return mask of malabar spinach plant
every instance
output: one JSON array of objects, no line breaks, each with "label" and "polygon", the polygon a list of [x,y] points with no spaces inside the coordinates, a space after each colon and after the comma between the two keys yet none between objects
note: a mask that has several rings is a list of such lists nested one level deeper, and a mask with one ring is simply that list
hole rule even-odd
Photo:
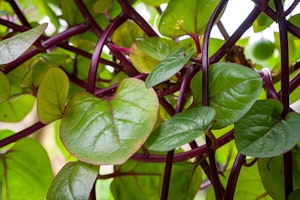
[{"label": "malabar spinach plant", "polygon": [[[297,12],[298,1],[254,0],[251,12],[233,33],[229,34],[222,22],[222,16],[231,2],[227,0],[72,0],[0,0],[0,122],[20,122],[33,108],[38,120],[18,132],[0,127],[0,179],[2,200],[33,199],[65,200],[70,199],[140,199],[163,200],[202,199],[298,199],[300,195],[300,152],[299,148],[300,132],[299,96],[300,16]],[[32,137],[46,126],[55,132],[54,147],[64,155],[66,164],[57,174],[53,175],[49,156],[38,137]],[[261,34],[272,25],[278,28],[273,30],[273,40],[265,37],[254,43],[242,35],[249,29]],[[213,38],[211,34],[213,26],[221,33],[222,38]],[[102,172],[106,166],[112,166],[111,172]],[[148,13],[148,19],[142,17],[144,12]],[[142,5],[143,11],[137,11]]]}]

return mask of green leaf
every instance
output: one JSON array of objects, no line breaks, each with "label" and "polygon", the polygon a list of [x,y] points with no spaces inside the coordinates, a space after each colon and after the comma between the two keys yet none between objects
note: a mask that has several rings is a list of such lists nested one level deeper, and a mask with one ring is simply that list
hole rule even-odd
[{"label": "green leaf", "polygon": [[61,130],[61,139],[66,148],[78,159],[93,164],[120,164],[124,162],[133,154],[134,154],[147,138],[151,132],[155,124],[157,116],[159,105],[155,91],[152,89],[146,89],[143,81],[133,78],[129,78],[121,81],[115,95],[106,100],[101,100],[87,93],[81,93],[74,96],[68,104],[62,119]]},{"label": "green leaf", "polygon": [[159,6],[164,3],[168,3],[170,1],[168,0],[143,0],[141,1],[148,5]]},{"label": "green leaf", "polygon": [[148,37],[150,38],[141,39],[137,40],[136,43],[137,47],[140,49],[149,56],[150,56],[155,59],[161,61],[165,59],[172,53],[179,49],[181,47],[180,44],[176,43],[175,41],[164,38],[156,37]]},{"label": "green leaf", "polygon": [[[258,162],[258,167],[262,182],[266,190],[270,196],[274,199],[285,199],[284,180],[284,162],[283,157],[282,155],[270,158],[259,159]],[[300,153],[299,149],[296,149],[296,148],[292,150],[292,154],[293,160],[292,158],[293,180],[293,184],[294,190],[299,189],[300,187],[299,173],[300,171]]]},{"label": "green leaf", "polygon": [[281,154],[293,148],[299,140],[300,136],[299,132],[300,126],[299,119],[300,121],[300,114],[296,113],[290,113],[286,116],[285,120],[281,119],[281,113],[283,108],[280,102],[275,100],[258,100],[253,106],[249,112],[238,121],[235,125],[235,130],[234,130],[237,149],[243,154],[250,156],[263,158],[276,156]]},{"label": "green leaf", "polygon": [[142,38],[146,36],[145,32],[135,23],[131,21],[127,21],[120,26],[119,26],[117,30],[112,34],[111,38],[114,43],[119,46],[129,48],[137,38]]},{"label": "green leaf", "polygon": [[[1,140],[10,136],[14,134],[16,132],[6,129],[2,130],[0,130],[0,140]],[[15,143],[11,143],[5,146],[0,148],[0,154],[3,154],[4,153],[13,147]]]},{"label": "green leaf", "polygon": [[168,5],[167,9],[163,13],[160,20],[158,28],[161,34],[170,37],[174,38],[189,34],[196,35],[202,35],[204,32],[207,24],[209,20],[209,16],[211,16],[217,5],[220,2],[216,0],[171,0]]},{"label": "green leaf", "polygon": [[0,72],[0,103],[7,100],[9,98],[10,94],[10,85],[9,81],[3,72]]},{"label": "green leaf", "polygon": [[150,73],[146,79],[146,87],[149,88],[163,82],[168,79],[174,75],[188,62],[191,57],[193,53],[193,49],[189,49],[191,50],[186,54],[188,55],[184,55],[184,49],[182,48],[174,52],[165,59],[159,64],[156,66],[154,70]]},{"label": "green leaf", "polygon": [[7,122],[18,122],[22,120],[32,109],[35,101],[35,98],[31,95],[27,94],[24,94],[20,95],[10,97],[7,101],[5,101],[0,103],[0,121]]},{"label": "green leaf", "polygon": [[64,111],[65,103],[68,95],[69,85],[69,81],[67,76],[64,71],[57,67],[53,67],[48,70],[42,80],[37,93],[37,108],[38,114],[40,121],[47,124],[57,119],[61,118]]},{"label": "green leaf", "polygon": [[[262,86],[262,79],[255,71],[244,66],[232,63],[215,63],[209,67],[209,85],[208,83],[209,91],[209,105],[216,110],[216,122],[212,125],[212,129],[219,129],[231,124],[235,122],[243,116],[252,106],[255,102],[260,93]],[[194,77],[191,82],[191,90],[194,95],[196,103],[202,103],[202,73],[200,70]]]},{"label": "green leaf", "polygon": [[[164,169],[164,163],[147,163],[128,160],[124,165],[116,167],[120,176],[115,177],[111,185],[111,190],[113,195],[115,199],[140,199],[147,200],[160,199],[161,188],[163,179]],[[171,182],[170,180],[169,199],[176,200],[193,200],[195,196],[199,189],[201,182],[201,168],[197,165],[190,163],[184,162],[182,163],[174,163],[172,167]],[[126,176],[122,176],[122,174],[126,174]]]},{"label": "green leaf", "polygon": [[113,0],[100,0],[96,1],[92,6],[92,9],[94,13],[103,14],[104,14],[109,11],[109,10],[111,7],[113,3]]},{"label": "green leaf", "polygon": [[91,191],[98,175],[99,166],[88,165],[79,161],[77,162],[69,162],[62,168],[53,181],[48,191],[47,196],[47,200],[63,200],[61,199],[67,200],[88,199]]},{"label": "green leaf", "polygon": [[20,199],[25,200],[40,199],[44,199],[53,177],[50,162],[48,156],[46,152],[43,148],[38,142],[34,140],[29,138],[25,138],[16,142],[12,149],[8,151],[0,156],[0,178],[2,186],[2,199],[5,200]]},{"label": "green leaf", "polygon": [[133,44],[130,49],[130,53],[129,57],[135,68],[141,73],[149,73],[161,62],[155,58],[153,58],[145,53],[140,49],[138,47],[135,42]]},{"label": "green leaf", "polygon": [[215,112],[213,108],[207,107],[201,107],[199,106],[182,112],[174,116],[163,123],[152,133],[145,144],[149,150],[158,151],[169,151],[176,148],[181,146],[193,140],[198,137],[202,134],[209,129],[215,117]]},{"label": "green leaf", "polygon": [[300,196],[300,189],[296,189],[298,190],[295,190],[291,193],[290,194],[288,197],[288,200],[298,200]]},{"label": "green leaf", "polygon": [[[234,199],[238,200],[241,199],[249,200],[252,199],[272,200],[272,199],[265,190],[262,183],[257,167],[257,164],[254,165],[250,167],[242,167],[240,173],[238,177],[236,188],[235,187]],[[232,169],[229,169],[222,173],[222,176],[220,176],[220,180],[224,187],[226,185],[229,177],[231,170]],[[210,188],[207,194],[206,200],[215,200],[214,192],[213,191],[213,187],[210,187]]]},{"label": "green leaf", "polygon": [[28,49],[43,33],[45,30],[47,26],[47,24],[46,23],[38,26],[32,29],[7,39],[0,41],[0,65],[2,64],[6,64],[16,59]]}]

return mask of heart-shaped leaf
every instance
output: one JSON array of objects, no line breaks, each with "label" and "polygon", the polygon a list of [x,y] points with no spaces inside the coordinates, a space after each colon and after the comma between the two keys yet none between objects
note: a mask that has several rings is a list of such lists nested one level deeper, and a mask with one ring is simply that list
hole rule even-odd
[{"label": "heart-shaped leaf", "polygon": [[32,109],[34,105],[35,99],[32,95],[27,94],[23,94],[21,95],[11,96],[8,100],[0,103],[0,121],[7,122],[17,122],[22,120]]},{"label": "heart-shaped leaf", "polygon": [[154,68],[154,70],[150,73],[146,79],[146,87],[149,88],[165,81],[177,73],[189,60],[193,54],[193,49],[189,49],[191,50],[186,54],[188,55],[184,55],[184,50],[185,49],[181,48],[171,54]]},{"label": "heart-shaped leaf", "polygon": [[8,99],[10,95],[10,85],[9,81],[3,72],[0,72],[0,102],[2,102]]},{"label": "heart-shaped leaf", "polygon": [[[251,107],[255,102],[260,93],[262,86],[262,79],[255,71],[244,66],[232,63],[215,63],[209,67],[209,105],[216,110],[216,122],[213,124],[212,129],[219,129],[231,124],[232,124],[242,117]],[[202,73],[200,70],[191,81],[191,89],[197,103],[202,103]]]},{"label": "heart-shaped leaf", "polygon": [[47,196],[47,200],[70,200],[85,199],[89,199],[90,193],[93,187],[95,181],[98,175],[99,166],[89,165],[79,161],[77,162],[69,162],[62,168],[53,181],[48,191]]},{"label": "heart-shaped leaf", "polygon": [[219,2],[218,0],[209,0],[211,1],[203,0],[171,0],[168,5],[167,9],[163,13],[160,20],[159,25],[159,29],[160,33],[166,36],[174,38],[189,34],[198,35],[202,35],[204,32],[207,24],[211,15]]},{"label": "heart-shaped leaf", "polygon": [[275,100],[258,100],[253,106],[249,112],[236,123],[234,131],[235,135],[235,139],[237,148],[241,153],[249,156],[265,158],[268,157],[273,157],[281,154],[293,148],[300,138],[299,130],[300,128],[300,114],[292,112],[287,115],[285,119],[281,119],[281,113],[283,108],[280,102]]},{"label": "heart-shaped leaf", "polygon": [[0,65],[2,64],[6,64],[16,59],[28,49],[43,33],[45,30],[47,26],[47,24],[46,23],[38,26],[25,32],[19,34],[10,38],[0,41]]},{"label": "heart-shaped leaf", "polygon": [[48,156],[46,152],[43,148],[38,142],[34,140],[29,138],[25,138],[16,142],[14,146],[8,151],[0,156],[0,181],[2,188],[2,200],[21,199],[26,200],[39,199],[43,199],[46,197],[47,191],[51,183],[53,177],[50,162]]},{"label": "heart-shaped leaf", "polygon": [[40,121],[46,124],[51,122],[57,119],[61,118],[64,111],[65,103],[67,98],[69,87],[69,81],[67,76],[64,71],[57,67],[53,67],[48,70],[44,76],[40,84],[37,95],[37,108],[38,114]]},{"label": "heart-shaped leaf", "polygon": [[101,100],[87,93],[81,93],[74,96],[68,104],[62,119],[61,128],[61,139],[66,148],[78,159],[93,164],[120,164],[124,162],[133,154],[134,154],[147,138],[154,126],[156,121],[159,105],[156,93],[153,89],[146,89],[144,82],[134,78],[129,78],[121,81],[114,97],[106,100]]},{"label": "heart-shaped leaf", "polygon": [[145,144],[149,150],[158,151],[169,151],[176,148],[181,146],[193,140],[198,137],[207,130],[211,125],[215,117],[215,112],[213,108],[209,107],[201,107],[199,106],[182,112],[174,116],[163,123],[152,133]]}]

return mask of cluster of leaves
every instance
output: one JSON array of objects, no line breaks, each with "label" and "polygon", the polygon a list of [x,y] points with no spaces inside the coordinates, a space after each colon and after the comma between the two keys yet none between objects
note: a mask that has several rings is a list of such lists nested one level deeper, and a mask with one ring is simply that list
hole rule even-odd
[{"label": "cluster of leaves", "polygon": [[[78,199],[194,199],[199,191],[207,191],[206,199],[269,199],[298,199],[300,187],[299,179],[300,161],[298,143],[300,139],[299,110],[293,105],[298,105],[300,97],[298,92],[300,79],[299,68],[300,45],[299,14],[290,15],[299,1],[294,2],[287,10],[283,10],[283,1],[275,0],[269,3],[254,0],[255,5],[252,11],[236,31],[230,37],[221,23],[228,1],[182,0],[97,0],[72,0],[39,0],[16,1],[1,1],[0,20],[0,122],[19,122],[30,112],[36,102],[39,121],[17,133],[10,130],[0,130],[0,173],[3,199]],[[244,49],[248,43],[248,38],[240,39],[244,32],[251,26],[258,33],[269,27],[276,20],[280,30],[274,33],[275,53],[267,60],[252,62]],[[47,153],[38,141],[27,136],[41,129],[48,124],[54,126],[57,146],[65,156],[67,163],[54,178]],[[143,4],[150,14],[148,22],[134,9]],[[213,25],[218,27],[225,39],[210,38]],[[114,166],[112,174],[104,174],[99,172],[105,164]],[[38,24],[47,15],[51,32],[43,34],[48,24]],[[162,4],[166,5],[165,10],[160,9]]]}]

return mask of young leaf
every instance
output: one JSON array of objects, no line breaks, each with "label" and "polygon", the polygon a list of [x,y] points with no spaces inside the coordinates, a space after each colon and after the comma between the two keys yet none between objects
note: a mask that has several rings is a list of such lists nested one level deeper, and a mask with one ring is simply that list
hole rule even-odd
[{"label": "young leaf", "polygon": [[89,196],[92,189],[95,181],[98,175],[99,167],[97,166],[89,165],[79,161],[77,162],[69,162],[62,168],[53,181],[48,191],[47,196],[47,200],[68,200],[85,199],[89,199]]},{"label": "young leaf", "polygon": [[143,51],[145,53],[155,59],[161,61],[165,59],[172,53],[179,49],[181,47],[180,44],[179,44],[172,40],[158,37],[148,37],[150,38],[141,39],[137,40],[136,43],[137,47]]},{"label": "young leaf", "polygon": [[0,41],[0,65],[2,64],[6,64],[16,59],[28,49],[43,33],[45,30],[47,26],[47,24],[46,23],[38,26],[32,29],[7,39]]},{"label": "young leaf", "polygon": [[9,98],[10,94],[10,85],[9,81],[3,72],[0,72],[0,103],[7,100]]},{"label": "young leaf", "polygon": [[129,78],[121,81],[114,97],[106,100],[101,100],[87,93],[81,93],[74,96],[68,104],[62,119],[61,128],[61,139],[66,148],[77,158],[91,164],[120,164],[126,161],[144,142],[152,130],[156,121],[159,105],[156,93],[153,89],[146,89],[143,81],[133,78]]},{"label": "young leaf", "polygon": [[[209,67],[209,105],[216,110],[216,122],[212,125],[212,129],[219,129],[231,124],[235,122],[243,116],[251,107],[255,102],[260,93],[262,86],[262,80],[260,76],[253,70],[249,69],[244,66],[232,63],[215,63]],[[200,70],[191,81],[191,89],[197,103],[202,103],[202,73]]]},{"label": "young leaf", "polygon": [[211,125],[215,117],[215,112],[213,108],[209,107],[201,107],[200,106],[184,111],[174,116],[163,123],[152,133],[145,144],[149,150],[158,151],[169,151],[176,148],[181,146],[193,140],[198,137],[206,131]]},{"label": "young leaf", "polygon": [[286,116],[285,120],[281,119],[281,113],[283,108],[280,102],[275,100],[258,100],[253,106],[246,115],[241,118],[235,125],[235,139],[237,148],[242,154],[250,156],[263,158],[276,156],[281,154],[292,149],[299,140],[300,136],[299,132],[300,126],[299,119],[300,121],[300,114],[296,113],[290,113]]},{"label": "young leaf", "polygon": [[39,87],[37,94],[37,109],[39,118],[41,122],[45,123],[49,123],[57,119],[61,118],[64,111],[65,103],[67,98],[69,87],[69,81],[67,75],[60,68],[54,67],[48,70],[42,80]]},{"label": "young leaf", "polygon": [[170,37],[174,38],[189,34],[198,35],[202,35],[204,32],[207,24],[211,15],[219,2],[220,1],[214,0],[209,1],[205,0],[171,0],[168,5],[167,9],[163,13],[158,27],[161,34]]},{"label": "young leaf", "polygon": [[0,103],[0,121],[7,122],[18,122],[22,120],[32,109],[35,101],[35,98],[31,95],[27,94],[23,94],[21,95],[11,96],[8,100]]},{"label": "young leaf", "polygon": [[193,49],[189,49],[191,50],[186,54],[188,55],[184,55],[184,49],[182,48],[171,54],[159,64],[156,66],[154,70],[150,73],[146,79],[146,87],[149,88],[158,84],[168,79],[174,75],[188,62],[191,57],[193,53]]},{"label": "young leaf", "polygon": [[2,200],[20,199],[25,200],[40,199],[44,199],[53,177],[50,162],[48,156],[46,152],[40,144],[36,141],[30,138],[27,138],[17,141],[11,150],[8,151],[0,156],[0,182],[2,186]]}]

